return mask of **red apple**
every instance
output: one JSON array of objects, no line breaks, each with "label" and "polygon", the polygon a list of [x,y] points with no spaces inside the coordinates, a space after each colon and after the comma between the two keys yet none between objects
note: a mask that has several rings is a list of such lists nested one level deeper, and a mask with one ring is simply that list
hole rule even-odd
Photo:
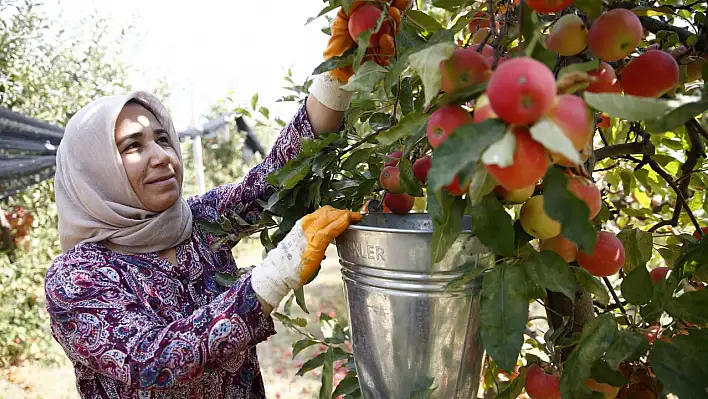
[{"label": "red apple", "polygon": [[516,145],[513,157],[513,162],[510,166],[504,167],[497,165],[485,165],[486,169],[497,181],[501,185],[508,190],[515,190],[525,188],[534,184],[544,176],[548,168],[548,157],[545,150],[542,145],[531,138],[529,131],[525,128],[517,126],[512,129],[516,140]]},{"label": "red apple", "polygon": [[649,50],[631,61],[626,65],[622,71],[621,84],[624,90],[625,94],[644,97],[657,98],[674,88],[680,83],[680,74],[679,67],[673,56],[666,52],[661,50]]},{"label": "red apple", "polygon": [[621,8],[616,8],[604,13],[594,21],[590,27],[588,34],[588,45],[591,51],[601,59],[605,61],[617,61],[629,55],[635,50],[643,35],[643,28],[637,15],[630,10]]},{"label": "red apple", "polygon": [[412,168],[414,176],[418,179],[421,183],[426,184],[427,180],[427,175],[432,165],[432,157],[429,155],[425,155],[414,162]]},{"label": "red apple", "polygon": [[431,114],[427,122],[426,133],[427,137],[430,144],[433,148],[437,148],[453,131],[463,125],[473,122],[473,118],[468,111],[458,105],[450,104],[440,108]]}]

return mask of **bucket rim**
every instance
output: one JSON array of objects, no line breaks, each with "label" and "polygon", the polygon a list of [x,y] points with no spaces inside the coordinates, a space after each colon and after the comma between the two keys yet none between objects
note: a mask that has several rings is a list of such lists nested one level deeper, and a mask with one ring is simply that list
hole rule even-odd
[{"label": "bucket rim", "polygon": [[[374,214],[363,214],[363,220],[364,224],[360,223],[356,224],[350,224],[347,230],[390,233],[413,234],[424,234],[429,235],[433,234],[433,230],[395,227],[377,226],[366,225],[364,221],[376,218],[391,218],[395,219],[412,218],[420,220],[430,220],[431,217],[429,213],[410,213],[402,215],[383,213],[376,213]],[[469,215],[463,215],[462,226],[460,230],[460,234],[472,234],[471,225],[471,219]]]}]

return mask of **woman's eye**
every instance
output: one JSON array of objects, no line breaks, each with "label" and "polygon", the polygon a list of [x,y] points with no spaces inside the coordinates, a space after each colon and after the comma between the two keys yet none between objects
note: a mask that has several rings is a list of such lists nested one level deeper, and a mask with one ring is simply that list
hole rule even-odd
[{"label": "woman's eye", "polygon": [[163,136],[158,139],[158,143],[165,144],[169,145],[169,138],[167,136]]},{"label": "woman's eye", "polygon": [[132,142],[134,143],[131,143],[127,146],[125,147],[125,151],[127,151],[139,148],[139,144],[136,142]]}]

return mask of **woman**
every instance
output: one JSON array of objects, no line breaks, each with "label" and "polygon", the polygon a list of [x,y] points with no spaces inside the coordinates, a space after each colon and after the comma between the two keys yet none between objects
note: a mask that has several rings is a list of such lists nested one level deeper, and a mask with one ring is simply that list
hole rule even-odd
[{"label": "woman", "polygon": [[[275,191],[266,181],[267,175],[281,167],[300,152],[302,139],[338,129],[352,96],[339,88],[351,75],[351,70],[338,70],[316,77],[306,102],[281,133],[267,158],[247,174],[241,183],[224,185],[186,201],[182,199],[182,160],[177,136],[166,108],[152,95],[142,92],[99,98],[86,106],[70,119],[58,151],[55,181],[62,254],[53,262],[46,276],[45,289],[52,332],[74,365],[78,391],[82,398],[265,398],[255,345],[276,332],[270,314],[290,291],[306,283],[323,259],[325,249],[334,238],[362,216],[357,213],[325,207],[303,218],[260,265],[242,275],[228,290],[218,285],[214,278],[217,272],[233,272],[237,269],[231,253],[232,241],[211,252],[210,245],[219,238],[201,229],[199,221],[216,222],[224,212],[234,211],[247,221],[255,221],[260,211],[256,199],[265,199]],[[325,58],[342,54],[354,44],[346,32],[347,16],[341,9],[334,23]]]}]

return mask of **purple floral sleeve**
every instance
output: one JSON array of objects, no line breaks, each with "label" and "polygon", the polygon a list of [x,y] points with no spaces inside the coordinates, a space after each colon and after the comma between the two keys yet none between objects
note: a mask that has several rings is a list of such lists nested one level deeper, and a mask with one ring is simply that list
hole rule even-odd
[{"label": "purple floral sleeve", "polygon": [[241,182],[223,185],[215,188],[200,196],[190,198],[189,202],[196,219],[213,222],[218,220],[220,215],[229,210],[234,211],[246,221],[251,222],[257,220],[262,209],[256,200],[261,199],[265,200],[276,191],[274,187],[267,182],[267,178],[270,173],[283,167],[288,161],[297,157],[301,150],[303,138],[313,138],[314,134],[307,113],[304,103],[290,122],[281,132],[274,144],[269,154],[262,163],[251,169]]},{"label": "purple floral sleeve", "polygon": [[132,389],[175,389],[189,387],[209,377],[211,371],[236,358],[243,358],[242,353],[274,333],[272,319],[264,315],[250,283],[250,273],[246,274],[226,291],[207,304],[197,309],[189,315],[167,323],[145,307],[140,294],[136,294],[135,280],[121,270],[120,264],[103,262],[78,254],[68,254],[55,261],[47,276],[45,286],[48,310],[52,316],[52,333],[75,365],[81,365],[111,379],[119,381]]}]

